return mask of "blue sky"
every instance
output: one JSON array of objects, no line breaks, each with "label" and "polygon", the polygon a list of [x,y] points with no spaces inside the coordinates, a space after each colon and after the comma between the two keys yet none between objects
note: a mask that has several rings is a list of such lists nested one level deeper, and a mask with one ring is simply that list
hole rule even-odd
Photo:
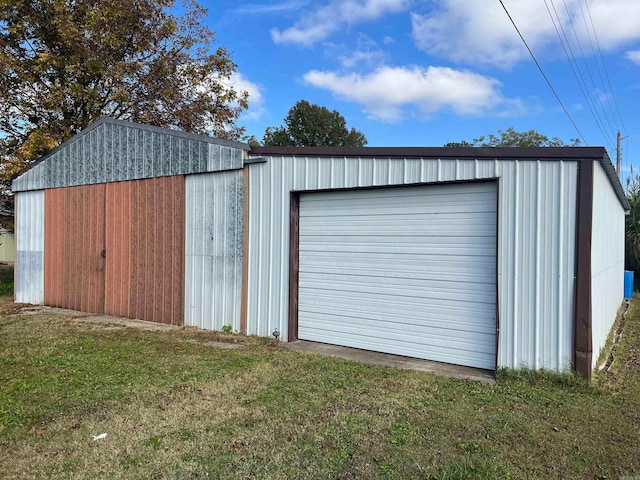
[{"label": "blue sky", "polygon": [[[206,22],[216,34],[217,45],[229,48],[240,72],[233,80],[237,88],[249,90],[251,106],[239,122],[260,140],[267,126],[281,124],[289,108],[301,98],[339,111],[350,125],[364,132],[371,146],[440,146],[451,141],[468,140],[512,126],[519,130],[532,129],[567,140],[579,136],[534,64],[498,0],[285,0],[273,2],[222,1],[201,3],[210,10]],[[622,130],[625,169],[633,162],[636,173],[640,166],[640,123],[638,119],[640,87],[640,0],[502,0],[588,144],[607,147],[615,163],[615,133]]]}]

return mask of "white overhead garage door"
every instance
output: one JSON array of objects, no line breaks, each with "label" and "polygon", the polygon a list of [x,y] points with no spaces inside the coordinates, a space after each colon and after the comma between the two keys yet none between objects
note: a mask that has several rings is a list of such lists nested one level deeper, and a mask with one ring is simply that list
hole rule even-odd
[{"label": "white overhead garage door", "polygon": [[494,370],[495,366],[496,334],[496,258],[497,182],[478,182],[300,194],[299,243],[298,338],[307,340]]}]

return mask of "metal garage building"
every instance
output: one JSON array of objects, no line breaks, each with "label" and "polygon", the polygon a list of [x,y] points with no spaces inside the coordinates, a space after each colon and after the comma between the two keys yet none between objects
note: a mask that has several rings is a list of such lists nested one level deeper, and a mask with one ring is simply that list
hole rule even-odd
[{"label": "metal garage building", "polygon": [[629,204],[603,147],[533,148],[368,148],[352,149],[255,147],[104,118],[63,145],[15,181],[17,246],[16,300],[216,329],[228,324],[240,332],[268,336],[277,327],[285,340],[304,339],[482,368],[527,367],[562,371],[574,368],[588,379],[623,298],[624,216]]}]

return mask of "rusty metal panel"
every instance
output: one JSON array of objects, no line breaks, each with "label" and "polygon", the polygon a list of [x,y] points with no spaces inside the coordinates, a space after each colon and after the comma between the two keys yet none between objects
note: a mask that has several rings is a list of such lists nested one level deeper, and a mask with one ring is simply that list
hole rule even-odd
[{"label": "rusty metal panel", "polygon": [[183,325],[184,232],[184,176],[172,176],[107,184],[106,206],[107,238],[106,256],[107,260],[105,313],[158,322],[179,325]]},{"label": "rusty metal panel", "polygon": [[102,313],[104,309],[104,259],[101,254],[104,248],[105,230],[104,216],[105,184],[78,187],[50,189],[45,191],[45,199],[44,292],[45,304],[49,305],[95,313]]},{"label": "rusty metal panel", "polygon": [[131,182],[107,183],[106,192],[106,249],[105,254],[107,258],[105,280],[105,311],[109,314],[127,317],[131,316],[129,299],[131,290],[131,221],[130,217],[131,207]]}]

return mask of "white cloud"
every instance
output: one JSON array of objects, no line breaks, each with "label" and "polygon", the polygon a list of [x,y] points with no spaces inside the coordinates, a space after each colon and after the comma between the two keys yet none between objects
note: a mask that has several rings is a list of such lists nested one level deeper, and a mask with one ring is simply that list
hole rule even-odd
[{"label": "white cloud", "polygon": [[[460,63],[477,64],[491,64],[506,68],[528,57],[528,52],[498,1],[459,0],[443,0],[438,8],[429,13],[412,13],[412,32],[415,43],[422,50]],[[640,17],[640,0],[587,0],[600,45],[604,49],[612,49],[631,41],[640,39],[640,29],[637,22]],[[539,54],[552,45],[555,50],[560,48],[556,31],[544,3],[539,0],[511,0],[505,3],[513,19],[535,54]],[[575,42],[574,28],[586,54],[591,53],[589,34],[593,37],[591,22],[584,0],[567,0],[562,2],[555,1],[555,8],[567,35],[571,41]],[[553,13],[553,4],[548,4]],[[585,22],[589,29],[588,35]]]},{"label": "white cloud", "polygon": [[236,73],[230,78],[230,83],[237,92],[247,91],[249,95],[249,108],[243,114],[241,118],[251,120],[258,120],[263,115],[265,111],[263,90],[262,86],[249,80],[240,73]]},{"label": "white cloud", "polygon": [[304,81],[313,86],[326,89],[347,100],[360,104],[370,117],[386,121],[396,121],[402,119],[408,109],[413,114],[427,115],[445,109],[450,109],[458,115],[503,115],[520,113],[522,109],[521,100],[504,98],[498,90],[500,83],[495,79],[464,70],[459,70],[443,67],[429,67],[425,69],[417,66],[407,67],[395,67],[383,66],[368,75],[351,74],[341,75],[335,72],[319,71],[311,71],[304,75]]},{"label": "white cloud", "polygon": [[625,57],[632,62],[640,65],[640,50],[631,50],[633,51],[628,51],[625,53]]},{"label": "white cloud", "polygon": [[271,34],[272,40],[276,43],[291,43],[309,46],[324,39],[344,26],[375,20],[389,13],[395,13],[405,10],[408,5],[407,0],[333,0],[332,2],[305,15],[291,27],[284,30],[272,29]]},{"label": "white cloud", "polygon": [[247,4],[234,9],[230,12],[241,15],[251,15],[274,14],[297,10],[308,4],[310,0],[291,0],[276,3],[262,4]]},{"label": "white cloud", "polygon": [[348,68],[352,68],[359,64],[367,64],[380,63],[380,60],[384,58],[384,53],[379,50],[356,50],[351,53],[347,55],[343,55],[338,57],[343,67]]},{"label": "white cloud", "polygon": [[387,45],[395,43],[395,39],[392,37],[388,35],[384,37],[382,41],[383,41],[383,44]]},{"label": "white cloud", "polygon": [[331,49],[326,53],[332,58],[337,58],[345,69],[353,69],[359,66],[370,67],[376,66],[384,63],[385,59],[387,58],[387,54],[379,48],[376,42],[370,37],[361,33],[357,39],[356,46],[351,48],[343,45],[330,44]]}]

